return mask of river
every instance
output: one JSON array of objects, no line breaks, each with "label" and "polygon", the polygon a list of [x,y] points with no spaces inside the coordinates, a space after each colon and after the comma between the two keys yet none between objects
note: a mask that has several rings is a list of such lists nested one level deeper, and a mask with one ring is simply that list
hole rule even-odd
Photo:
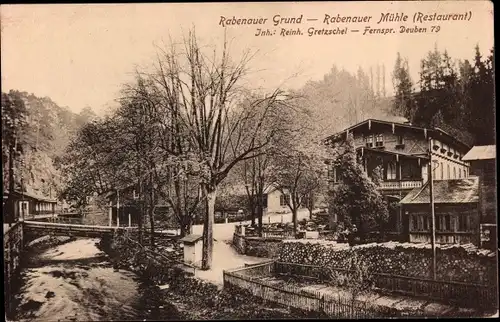
[{"label": "river", "polygon": [[16,295],[17,309],[15,315],[16,320],[23,321],[96,321],[125,320],[174,320],[180,318],[175,307],[160,300],[158,287],[153,287],[141,281],[134,273],[123,270],[115,271],[112,267],[108,256],[97,248],[98,239],[82,238],[54,247],[38,253],[32,251],[26,254],[27,258],[21,272],[21,283],[20,290]]}]

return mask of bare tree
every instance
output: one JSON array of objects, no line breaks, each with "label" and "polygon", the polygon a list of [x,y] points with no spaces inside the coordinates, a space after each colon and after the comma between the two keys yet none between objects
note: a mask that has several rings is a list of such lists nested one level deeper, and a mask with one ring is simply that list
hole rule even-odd
[{"label": "bare tree", "polygon": [[155,73],[148,76],[155,88],[153,95],[170,111],[171,122],[168,128],[181,127],[173,133],[180,134],[190,151],[178,150],[165,143],[162,148],[171,155],[188,158],[198,165],[202,199],[206,210],[204,222],[203,241],[203,256],[202,265],[203,269],[209,269],[212,262],[213,240],[214,208],[218,187],[235,165],[242,161],[256,157],[262,153],[279,131],[279,127],[269,121],[276,119],[269,116],[283,114],[283,109],[287,107],[288,98],[279,89],[268,95],[261,95],[257,98],[249,95],[238,85],[247,72],[247,65],[252,57],[249,52],[245,53],[240,61],[233,63],[229,56],[228,41],[224,40],[221,56],[214,50],[212,56],[205,55],[193,30],[184,41],[182,50],[178,51],[176,45],[172,44],[168,50],[162,50],[158,57]]},{"label": "bare tree", "polygon": [[255,225],[255,219],[257,219],[259,236],[262,236],[265,191],[272,186],[271,167],[272,152],[270,148],[265,154],[261,154],[252,159],[243,161],[241,167],[240,171],[242,179],[245,185],[249,208],[252,213],[252,224]]},{"label": "bare tree", "polygon": [[321,194],[326,184],[327,167],[326,162],[328,158],[328,148],[319,137],[322,134],[312,124],[307,111],[296,110],[294,113],[290,113],[288,122],[291,129],[288,136],[280,142],[279,148],[275,149],[272,160],[273,164],[273,168],[272,181],[274,185],[282,194],[289,195],[285,200],[292,213],[294,228],[294,232],[297,233],[297,217],[299,208],[310,203],[314,194]]}]

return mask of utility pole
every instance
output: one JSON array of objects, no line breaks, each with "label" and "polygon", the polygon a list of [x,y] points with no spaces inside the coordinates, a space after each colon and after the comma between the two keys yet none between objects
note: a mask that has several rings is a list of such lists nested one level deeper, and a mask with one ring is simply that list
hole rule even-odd
[{"label": "utility pole", "polygon": [[432,140],[433,139],[429,138],[429,157],[428,174],[429,186],[431,218],[431,237],[432,259],[432,271],[433,279],[436,280],[436,273],[437,269],[436,264],[436,240],[435,242],[436,237],[435,230],[435,207],[434,203],[433,184],[433,177],[432,152]]}]

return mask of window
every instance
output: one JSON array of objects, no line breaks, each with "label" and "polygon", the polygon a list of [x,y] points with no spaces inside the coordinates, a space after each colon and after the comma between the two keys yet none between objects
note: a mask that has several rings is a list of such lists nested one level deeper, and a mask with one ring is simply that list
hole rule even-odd
[{"label": "window", "polygon": [[398,135],[397,138],[397,145],[404,145],[404,139],[403,135]]},{"label": "window", "polygon": [[336,183],[340,183],[341,181],[340,175],[340,171],[337,167],[333,166],[330,166],[328,170],[328,177],[331,182]]},{"label": "window", "polygon": [[413,231],[425,232],[430,230],[430,218],[428,215],[424,214],[413,214],[410,218],[410,230]]},{"label": "window", "polygon": [[457,178],[456,175],[456,169],[457,168],[453,167],[453,178],[456,179]]},{"label": "window", "polygon": [[413,232],[414,231],[418,230],[417,219],[417,215],[411,215],[410,222],[410,228]]},{"label": "window", "polygon": [[445,215],[444,218],[444,230],[446,231],[450,231],[452,230],[451,221],[451,216],[449,215]]},{"label": "window", "polygon": [[451,179],[450,172],[450,166],[448,163],[447,168],[447,179]]},{"label": "window", "polygon": [[374,136],[370,135],[365,137],[366,147],[370,147],[369,148],[373,147],[373,137]]},{"label": "window", "polygon": [[436,230],[439,231],[445,232],[446,231],[451,231],[453,230],[451,224],[451,216],[449,215],[438,215],[440,216],[436,216]]},{"label": "window", "polygon": [[468,215],[459,215],[457,216],[458,222],[458,231],[463,232],[469,231],[470,229],[470,216]]},{"label": "window", "polygon": [[423,221],[423,230],[425,231],[429,231],[430,229],[430,218],[427,216],[423,217],[424,220]]},{"label": "window", "polygon": [[463,177],[462,176],[462,170],[463,169],[459,168],[459,178]]},{"label": "window", "polygon": [[394,162],[388,162],[387,164],[386,175],[386,179],[389,180],[395,180],[396,178],[396,166]]},{"label": "window", "polygon": [[444,166],[442,161],[440,164],[440,175],[441,175],[440,179],[444,179]]},{"label": "window", "polygon": [[290,200],[290,196],[287,194],[283,195],[280,195],[280,206],[285,207],[283,206],[288,206],[288,204]]},{"label": "window", "polygon": [[384,146],[383,139],[383,134],[379,134],[377,135],[376,136],[376,140],[375,138],[376,143],[375,143],[377,147],[380,147]]}]

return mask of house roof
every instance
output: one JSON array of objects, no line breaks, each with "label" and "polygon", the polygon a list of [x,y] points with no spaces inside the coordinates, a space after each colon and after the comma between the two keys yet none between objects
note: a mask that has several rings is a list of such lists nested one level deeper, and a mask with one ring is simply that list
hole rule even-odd
[{"label": "house roof", "polygon": [[202,235],[201,235],[191,234],[193,235],[188,235],[184,237],[181,239],[179,240],[185,243],[194,243],[201,239],[202,237]]},{"label": "house roof", "polygon": [[[22,196],[34,199],[38,201],[46,202],[51,203],[57,203],[57,199],[53,199],[43,196],[39,194],[35,191],[30,189],[29,191],[25,191],[23,192],[16,190],[15,189],[14,194],[18,196]],[[5,196],[9,194],[9,191],[5,191],[4,193],[4,197]]]},{"label": "house roof", "polygon": [[331,140],[338,140],[341,136],[343,134],[365,125],[371,126],[373,124],[377,124],[385,126],[396,127],[400,127],[414,130],[423,132],[430,136],[451,142],[465,149],[470,149],[469,145],[457,139],[453,136],[443,130],[439,128],[426,128],[412,125],[409,123],[401,123],[392,121],[388,121],[375,119],[367,119],[367,120],[360,122],[349,127],[344,130],[333,135],[327,138]]},{"label": "house roof", "polygon": [[[434,203],[471,203],[478,202],[479,198],[479,177],[475,176],[470,176],[464,179],[442,180],[434,180],[433,190],[434,194]],[[426,204],[430,203],[429,182],[427,182],[420,188],[416,188],[410,191],[400,202],[402,204]]]},{"label": "house roof", "polygon": [[472,147],[472,149],[466,153],[462,159],[464,161],[484,160],[495,159],[496,157],[496,145],[485,145],[483,146],[476,146]]}]

